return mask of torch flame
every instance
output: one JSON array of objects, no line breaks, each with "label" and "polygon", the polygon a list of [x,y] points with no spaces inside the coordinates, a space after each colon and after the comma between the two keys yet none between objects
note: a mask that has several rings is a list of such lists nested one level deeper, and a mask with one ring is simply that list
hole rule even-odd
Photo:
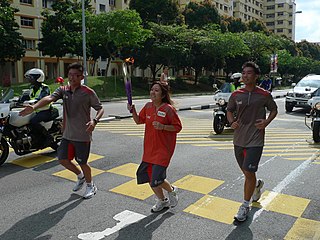
[{"label": "torch flame", "polygon": [[133,64],[134,62],[134,58],[132,57],[128,57],[130,58],[126,58],[125,61],[126,63],[130,63]]}]

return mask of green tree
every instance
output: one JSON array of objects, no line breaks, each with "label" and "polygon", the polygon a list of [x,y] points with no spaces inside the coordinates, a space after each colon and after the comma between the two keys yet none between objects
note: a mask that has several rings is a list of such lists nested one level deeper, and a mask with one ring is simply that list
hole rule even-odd
[{"label": "green tree", "polygon": [[303,56],[306,57],[311,58],[315,60],[320,60],[320,47],[319,45],[315,43],[311,43],[307,41],[302,41],[298,43],[297,42],[297,46],[301,51]]},{"label": "green tree", "polygon": [[187,4],[183,12],[183,14],[185,18],[185,22],[190,28],[194,28],[195,27],[200,28],[208,24],[220,24],[221,19],[219,14],[215,6],[211,0],[206,0],[204,1],[199,3],[195,2],[191,2]]},{"label": "green tree", "polygon": [[[139,15],[136,11],[130,10],[119,10],[97,15],[93,15],[89,18],[88,25],[88,42],[90,46],[96,46],[97,52],[100,48],[103,52],[99,55],[109,57],[113,59],[119,57],[123,59],[129,57],[124,55],[122,51],[127,48],[131,49],[139,47],[146,40],[150,33],[150,31],[143,28],[142,25],[142,21]],[[110,61],[108,61],[106,72],[108,72]],[[94,57],[96,59],[98,56],[98,51]]]},{"label": "green tree", "polygon": [[136,10],[140,15],[140,16],[143,21],[145,25],[149,22],[164,24],[166,25],[176,23],[181,23],[181,19],[179,11],[179,7],[177,1],[169,0],[147,0],[149,1],[141,0],[131,0],[129,4],[129,8],[132,10]]},{"label": "green tree", "polygon": [[[9,70],[5,68],[5,63],[7,62],[20,60],[24,56],[25,52],[24,47],[22,43],[23,38],[18,31],[19,25],[15,22],[14,15],[18,10],[10,6],[10,1],[5,0],[1,0],[0,3],[0,62],[0,81],[6,76],[10,76],[8,72],[5,71]],[[9,83],[4,83],[7,84]]]},{"label": "green tree", "polygon": [[152,34],[145,42],[140,48],[136,49],[134,57],[136,58],[135,65],[143,69],[150,68],[153,75],[153,79],[155,79],[158,72],[163,65],[178,66],[185,66],[188,56],[190,49],[190,45],[188,41],[183,37],[186,32],[189,31],[185,26],[181,26],[169,25],[167,26],[154,23],[150,23],[148,28],[152,31]]},{"label": "green tree", "polygon": [[[52,6],[52,11],[45,11],[41,14],[45,17],[45,19],[42,24],[41,29],[43,37],[38,45],[39,49],[43,52],[44,55],[48,55],[52,57],[57,57],[59,62],[59,59],[67,54],[73,54],[78,56],[82,56],[82,26],[81,17],[82,13],[81,4],[75,1],[67,0],[65,1],[55,1]],[[89,0],[85,0],[85,5],[87,10],[86,14],[90,13],[91,9],[89,6]]]},{"label": "green tree", "polygon": [[224,17],[221,22],[221,28],[223,32],[227,32],[226,31],[234,33],[240,32],[244,32],[247,31],[247,27],[246,23],[242,22],[243,21],[239,18],[229,17]]},{"label": "green tree", "polygon": [[263,22],[256,20],[252,20],[247,23],[247,29],[252,31],[255,32],[262,32],[268,35],[270,32],[267,28],[265,24]]}]

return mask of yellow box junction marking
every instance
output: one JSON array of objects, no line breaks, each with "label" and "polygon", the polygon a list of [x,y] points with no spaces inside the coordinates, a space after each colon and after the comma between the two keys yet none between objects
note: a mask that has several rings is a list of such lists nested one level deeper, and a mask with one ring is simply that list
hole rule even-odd
[{"label": "yellow box junction marking", "polygon": [[307,207],[311,200],[307,199],[298,197],[275,192],[265,191],[262,195],[261,197],[260,204],[261,207],[267,210],[292,216],[297,217],[301,217],[301,216]]},{"label": "yellow box junction marking", "polygon": [[284,239],[289,240],[319,240],[320,238],[320,222],[303,218],[298,218],[292,227],[287,234]]},{"label": "yellow box junction marking", "polygon": [[215,189],[225,182],[223,181],[210,178],[192,175],[188,175],[172,184],[179,188],[199,193],[206,194],[207,194]]},{"label": "yellow box junction marking", "polygon": [[[77,176],[72,172],[66,169],[61,171],[60,171],[52,174],[52,175],[63,178],[76,182],[77,180]],[[96,176],[102,173],[105,173],[105,171],[91,167],[91,172],[92,176]]]},{"label": "yellow box junction marking", "polygon": [[90,153],[88,160],[88,162],[92,162],[103,158],[104,156],[96,154]]},{"label": "yellow box junction marking", "polygon": [[30,155],[18,158],[10,162],[11,163],[27,168],[31,168],[44,163],[50,162],[56,159],[57,158],[42,155],[34,154]]},{"label": "yellow box junction marking", "polygon": [[122,165],[118,167],[117,167],[106,171],[112,173],[129,177],[136,178],[136,172],[139,166],[138,164],[133,163],[129,163]]},{"label": "yellow box junction marking", "polygon": [[209,219],[228,224],[232,224],[233,222],[233,217],[237,212],[241,204],[241,203],[222,198],[217,197],[208,195],[206,195],[182,211],[192,214]]},{"label": "yellow box junction marking", "polygon": [[148,198],[154,194],[149,185],[150,184],[142,184],[138,185],[136,182],[136,179],[132,179],[134,180],[129,181],[110,190],[112,192],[113,192],[128,196],[142,200],[144,200]]}]

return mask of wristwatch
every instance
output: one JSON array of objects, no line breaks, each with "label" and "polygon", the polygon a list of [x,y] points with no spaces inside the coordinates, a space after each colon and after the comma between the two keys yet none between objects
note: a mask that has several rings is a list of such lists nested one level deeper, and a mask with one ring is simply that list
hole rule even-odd
[{"label": "wristwatch", "polygon": [[99,123],[99,120],[96,118],[93,119],[93,120],[95,124]]}]

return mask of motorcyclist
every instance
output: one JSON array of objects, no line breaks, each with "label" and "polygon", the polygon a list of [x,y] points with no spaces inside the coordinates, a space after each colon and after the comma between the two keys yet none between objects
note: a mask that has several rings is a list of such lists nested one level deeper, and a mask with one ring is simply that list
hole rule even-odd
[{"label": "motorcyclist", "polygon": [[[34,68],[27,71],[24,76],[26,80],[30,82],[31,86],[30,87],[31,91],[29,96],[29,100],[34,100],[38,101],[44,97],[50,95],[50,89],[48,85],[44,84],[45,76],[43,70],[36,68]],[[52,120],[52,106],[53,105],[49,104],[37,110],[35,115],[30,121],[34,133],[39,133],[42,135],[42,139],[41,143],[48,146],[52,139],[51,135],[47,131],[39,122],[44,122]]]},{"label": "motorcyclist", "polygon": [[234,81],[230,84],[230,92],[232,92],[242,87],[241,84],[241,80],[240,82],[242,75],[241,73],[235,73],[233,74],[232,74],[230,78],[232,78],[230,79]]}]

